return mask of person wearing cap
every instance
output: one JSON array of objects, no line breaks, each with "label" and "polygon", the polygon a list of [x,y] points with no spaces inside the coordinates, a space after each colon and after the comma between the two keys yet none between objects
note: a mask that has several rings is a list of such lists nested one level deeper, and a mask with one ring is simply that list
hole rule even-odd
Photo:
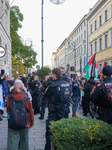
[{"label": "person wearing cap", "polygon": [[102,81],[99,85],[98,83],[96,87],[95,85],[94,88],[92,90],[91,97],[91,101],[96,105],[94,106],[98,106],[98,113],[99,115],[97,119],[100,120],[101,120],[110,124],[112,124],[112,76],[111,78],[112,72],[112,66],[107,65],[107,66],[104,67],[102,72],[103,74],[103,83]]}]

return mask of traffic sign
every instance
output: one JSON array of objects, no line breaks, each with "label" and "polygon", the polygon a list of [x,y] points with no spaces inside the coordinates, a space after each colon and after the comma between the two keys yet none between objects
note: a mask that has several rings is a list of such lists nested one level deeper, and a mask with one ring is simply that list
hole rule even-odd
[{"label": "traffic sign", "polygon": [[38,64],[36,67],[37,70],[41,68],[40,67]]}]

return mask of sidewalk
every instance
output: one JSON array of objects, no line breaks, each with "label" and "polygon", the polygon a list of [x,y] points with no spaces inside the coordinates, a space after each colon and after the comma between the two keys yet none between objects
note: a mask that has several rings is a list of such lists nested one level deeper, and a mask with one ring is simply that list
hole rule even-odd
[{"label": "sidewalk", "polygon": [[[29,136],[29,150],[44,150],[45,142],[45,121],[47,118],[48,110],[46,107],[46,111],[45,118],[44,120],[40,120],[37,118],[41,115],[35,115],[34,118],[34,127],[30,129]],[[3,121],[0,121],[0,150],[7,150],[7,118],[3,118]],[[85,118],[82,114],[82,109],[78,109],[77,113],[76,114],[77,116]],[[71,113],[70,113],[69,117],[72,117],[72,107],[70,106]]]}]

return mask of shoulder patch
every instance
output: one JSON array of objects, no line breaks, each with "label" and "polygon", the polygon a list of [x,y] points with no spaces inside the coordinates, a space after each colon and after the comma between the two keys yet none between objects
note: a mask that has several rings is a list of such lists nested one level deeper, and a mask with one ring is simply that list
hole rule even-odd
[{"label": "shoulder patch", "polygon": [[99,87],[101,84],[96,85]]},{"label": "shoulder patch", "polygon": [[91,93],[93,94],[95,92],[96,88],[96,86],[94,86]]},{"label": "shoulder patch", "polygon": [[38,85],[39,84],[36,84],[36,88]]},{"label": "shoulder patch", "polygon": [[46,93],[48,89],[48,86],[45,91]]}]

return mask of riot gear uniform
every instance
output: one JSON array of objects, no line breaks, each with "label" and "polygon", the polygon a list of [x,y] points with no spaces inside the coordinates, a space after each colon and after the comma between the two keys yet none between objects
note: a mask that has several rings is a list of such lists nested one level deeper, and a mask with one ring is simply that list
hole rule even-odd
[{"label": "riot gear uniform", "polygon": [[46,141],[45,150],[50,150],[50,135],[51,135],[49,131],[49,129],[50,121],[54,120],[55,121],[60,120],[62,118],[68,118],[68,107],[70,92],[70,84],[68,82],[64,81],[60,78],[59,78],[55,80],[53,80],[55,81],[51,84],[46,92],[46,95],[49,99],[49,103],[48,107],[49,111],[48,118],[46,122]]},{"label": "riot gear uniform", "polygon": [[37,80],[33,82],[32,89],[32,102],[34,110],[34,114],[40,113],[40,97],[38,91],[39,93],[40,84],[41,83]]},{"label": "riot gear uniform", "polygon": [[102,83],[99,84],[93,88],[91,96],[91,101],[96,105],[94,106],[98,106],[98,110],[99,116],[97,119],[104,121],[110,124],[112,124],[112,78],[110,77],[106,78],[105,78]]}]

